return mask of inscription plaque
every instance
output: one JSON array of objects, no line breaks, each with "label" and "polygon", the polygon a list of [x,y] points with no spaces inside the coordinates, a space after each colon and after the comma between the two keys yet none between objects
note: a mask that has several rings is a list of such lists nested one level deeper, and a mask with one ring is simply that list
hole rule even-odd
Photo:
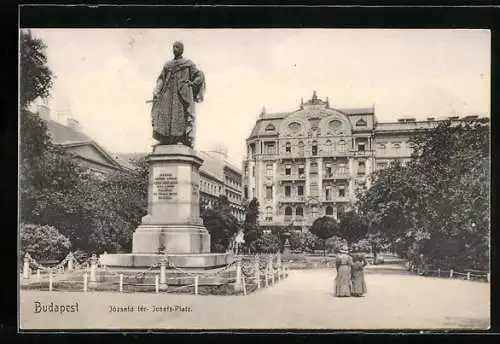
[{"label": "inscription plaque", "polygon": [[153,201],[163,201],[168,200],[168,201],[177,199],[178,193],[177,195],[177,190],[178,178],[171,173],[167,172],[162,172],[153,178]]}]

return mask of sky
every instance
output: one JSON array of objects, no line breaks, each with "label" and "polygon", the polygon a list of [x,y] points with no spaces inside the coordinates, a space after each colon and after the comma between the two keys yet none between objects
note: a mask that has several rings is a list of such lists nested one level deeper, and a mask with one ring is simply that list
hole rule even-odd
[{"label": "sky", "polygon": [[164,63],[172,58],[172,42],[179,40],[185,44],[184,56],[194,62],[205,74],[207,87],[204,102],[196,105],[196,150],[208,150],[216,146],[227,146],[229,161],[240,167],[246,151],[245,142],[263,106],[268,113],[298,110],[301,98],[307,101],[315,90],[320,99],[328,98],[332,108],[374,107],[378,122],[393,121],[406,116],[422,119],[429,117],[478,114],[490,117],[490,32],[486,30],[298,29],[33,29],[33,35],[44,40],[47,45],[48,64],[56,77],[49,104],[54,120],[58,111],[70,110],[71,116],[80,122],[84,132],[108,149],[118,153],[149,152],[153,144],[150,112],[152,105],[144,103],[151,98],[156,79]]}]

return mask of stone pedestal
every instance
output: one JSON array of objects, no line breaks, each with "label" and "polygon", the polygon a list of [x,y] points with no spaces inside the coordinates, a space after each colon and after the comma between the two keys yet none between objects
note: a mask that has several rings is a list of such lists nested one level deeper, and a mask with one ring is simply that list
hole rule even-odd
[{"label": "stone pedestal", "polygon": [[148,157],[149,169],[148,198],[148,214],[142,218],[142,223],[133,234],[132,249],[132,254],[108,254],[101,257],[101,262],[106,265],[117,267],[146,267],[150,264],[155,264],[165,257],[179,268],[210,268],[224,265],[232,262],[233,256],[226,254],[210,254],[210,236],[203,224],[199,211],[199,185],[200,181],[199,168],[203,162],[193,149],[181,144],[176,145],[157,145]]}]

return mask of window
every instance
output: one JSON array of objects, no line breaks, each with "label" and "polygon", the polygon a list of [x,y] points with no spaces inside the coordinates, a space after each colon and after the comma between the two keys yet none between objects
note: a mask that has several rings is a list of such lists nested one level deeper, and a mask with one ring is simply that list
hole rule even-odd
[{"label": "window", "polygon": [[296,208],[296,216],[303,216],[303,208],[299,206]]},{"label": "window", "polygon": [[275,130],[275,126],[271,124],[270,124],[266,126],[265,131],[273,131]]},{"label": "window", "polygon": [[303,175],[304,173],[304,165],[299,165],[298,168],[298,173],[299,175]]},{"label": "window", "polygon": [[341,152],[345,152],[345,142],[344,140],[340,140],[339,143],[339,151]]},{"label": "window", "polygon": [[248,188],[246,185],[244,188],[244,198],[247,199],[248,199]]},{"label": "window", "polygon": [[252,188],[252,197],[256,197],[255,188]]},{"label": "window", "polygon": [[312,155],[315,156],[318,154],[318,149],[317,142],[315,141],[313,141],[312,146]]},{"label": "window", "polygon": [[272,200],[272,196],[273,190],[272,186],[267,186],[266,189],[266,199],[268,200]]},{"label": "window", "polygon": [[339,166],[339,173],[341,174],[345,174],[346,172],[345,163],[340,163]]},{"label": "window", "polygon": [[385,163],[377,163],[377,170],[381,170],[385,168],[386,168],[387,164]]},{"label": "window", "polygon": [[289,206],[288,205],[285,209],[285,216],[292,216],[292,208]]},{"label": "window", "polygon": [[317,216],[318,218],[318,210],[316,206],[312,206],[311,209],[311,216],[314,220]]},{"label": "window", "polygon": [[268,154],[275,154],[275,144],[273,143],[265,143],[265,153]]},{"label": "window", "polygon": [[318,166],[316,162],[312,162],[310,166],[310,174],[314,174],[318,173]]},{"label": "window", "polygon": [[286,165],[285,168],[285,175],[291,175],[291,165]]},{"label": "window", "polygon": [[285,185],[285,196],[289,196],[287,197],[291,196],[291,186],[287,185],[286,187]]},{"label": "window", "polygon": [[358,151],[361,152],[365,152],[365,143],[358,143]]},{"label": "window", "polygon": [[331,200],[332,198],[332,194],[330,185],[329,187],[328,185],[325,189],[325,196],[326,200]]},{"label": "window", "polygon": [[345,197],[345,189],[342,185],[340,188],[339,186],[338,192],[338,196],[341,197]]},{"label": "window", "polygon": [[357,121],[356,124],[357,127],[363,127],[367,125],[367,122],[363,119],[361,119]]},{"label": "window", "polygon": [[395,153],[398,154],[400,153],[400,149],[401,147],[400,143],[393,143],[393,148]]},{"label": "window", "polygon": [[285,146],[285,152],[287,153],[291,153],[291,146],[290,142],[287,142]]},{"label": "window", "polygon": [[273,173],[273,165],[271,164],[267,164],[266,167],[266,176],[268,177],[272,177]]},{"label": "window", "polygon": [[298,143],[299,155],[303,155],[304,153],[304,143],[301,141]]},{"label": "window", "polygon": [[265,221],[272,221],[272,207],[268,206],[267,208],[266,206],[265,213]]},{"label": "window", "polygon": [[304,194],[304,186],[302,185],[298,185],[298,187],[297,192],[298,196],[303,196]]},{"label": "window", "polygon": [[383,143],[382,143],[378,145],[379,150],[381,155],[385,155],[386,153],[386,145]]},{"label": "window", "polygon": [[358,174],[365,174],[365,163],[364,161],[360,161],[359,163],[358,161]]},{"label": "window", "polygon": [[326,209],[325,213],[327,217],[328,216],[333,216],[333,207],[331,206],[327,206]]},{"label": "window", "polygon": [[316,197],[319,196],[319,188],[317,183],[311,183],[310,189],[311,193],[311,197],[312,196]]},{"label": "window", "polygon": [[252,177],[255,177],[255,166],[253,166],[252,169]]},{"label": "window", "polygon": [[330,176],[332,173],[332,167],[330,163],[327,163],[326,165],[326,169],[325,171],[327,176]]},{"label": "window", "polygon": [[327,140],[325,144],[326,152],[331,153],[333,153],[334,152],[333,145],[331,140]]}]

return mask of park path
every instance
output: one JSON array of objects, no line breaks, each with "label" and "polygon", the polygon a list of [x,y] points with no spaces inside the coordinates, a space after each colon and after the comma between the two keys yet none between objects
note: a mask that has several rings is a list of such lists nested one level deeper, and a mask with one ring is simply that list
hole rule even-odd
[{"label": "park path", "polygon": [[[478,328],[485,329],[489,326],[490,285],[485,283],[410,275],[397,266],[368,267],[366,275],[368,294],[362,298],[334,298],[333,290],[334,269],[294,270],[288,278],[269,288],[259,290],[247,296],[203,296],[171,294],[137,294],[21,291],[21,328],[83,328],[119,329],[134,328],[163,329],[263,329],[267,328],[296,329],[464,329]],[[34,301],[62,303],[79,302],[79,313],[61,314],[34,314]],[[191,312],[147,312],[109,313],[109,307],[114,306],[136,306],[144,305],[151,309],[153,305],[190,307]]]}]

